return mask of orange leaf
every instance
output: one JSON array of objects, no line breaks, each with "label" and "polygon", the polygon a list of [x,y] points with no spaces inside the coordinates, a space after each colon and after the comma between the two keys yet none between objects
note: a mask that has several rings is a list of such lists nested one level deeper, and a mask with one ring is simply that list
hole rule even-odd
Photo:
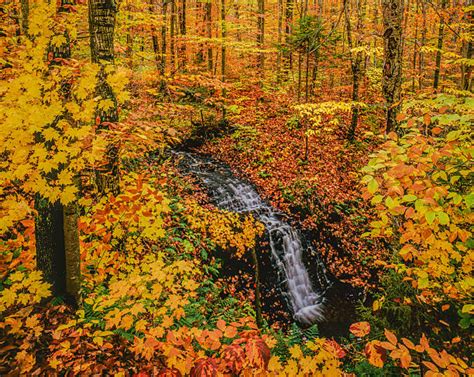
[{"label": "orange leaf", "polygon": [[398,341],[397,338],[394,333],[386,329],[385,330],[384,332],[386,337],[389,341],[391,343],[394,345],[396,345]]},{"label": "orange leaf", "polygon": [[250,362],[251,366],[266,369],[271,355],[270,350],[266,344],[262,339],[258,338],[253,338],[248,341],[246,345],[245,349],[248,359]]},{"label": "orange leaf", "polygon": [[381,347],[380,348],[380,343],[377,339],[372,341],[368,342],[365,347],[365,354],[370,364],[377,367],[381,368],[384,366],[384,362],[386,358],[386,354],[385,350]]},{"label": "orange leaf", "polygon": [[371,329],[371,328],[369,323],[364,321],[365,322],[360,322],[354,323],[351,325],[349,329],[351,333],[358,337],[363,337],[369,334]]},{"label": "orange leaf", "polygon": [[346,352],[344,350],[336,341],[331,339],[327,339],[324,344],[324,348],[328,351],[330,352],[340,359],[345,357],[346,356]]},{"label": "orange leaf", "polygon": [[200,358],[202,359],[198,359],[192,368],[190,372],[190,376],[193,377],[217,377],[218,373],[217,366],[215,360],[212,358]]}]

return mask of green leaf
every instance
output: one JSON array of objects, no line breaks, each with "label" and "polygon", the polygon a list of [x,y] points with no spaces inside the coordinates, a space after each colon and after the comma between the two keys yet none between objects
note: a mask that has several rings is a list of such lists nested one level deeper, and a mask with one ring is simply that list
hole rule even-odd
[{"label": "green leaf", "polygon": [[430,223],[430,226],[433,222],[436,216],[436,213],[432,211],[429,211],[425,213],[425,217],[429,225]]},{"label": "green leaf", "polygon": [[374,179],[373,179],[369,182],[368,187],[368,189],[369,193],[373,194],[377,191],[379,186],[378,182]]},{"label": "green leaf", "polygon": [[448,214],[447,214],[444,212],[439,212],[438,211],[437,216],[439,220],[440,224],[445,225],[449,224],[450,220]]},{"label": "green leaf", "polygon": [[409,195],[404,195],[402,199],[402,202],[413,202],[413,201],[417,200],[417,196],[412,194],[407,194]]},{"label": "green leaf", "polygon": [[465,197],[464,199],[468,208],[471,208],[473,206],[474,202],[474,193],[471,193],[466,196]]}]

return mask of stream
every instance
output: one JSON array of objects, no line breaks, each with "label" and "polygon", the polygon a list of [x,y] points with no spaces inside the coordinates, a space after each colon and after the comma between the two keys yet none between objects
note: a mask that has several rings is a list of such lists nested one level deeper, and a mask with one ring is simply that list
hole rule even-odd
[{"label": "stream", "polygon": [[[271,256],[271,260],[278,276],[277,281],[288,308],[291,312],[294,320],[304,326],[331,321],[327,314],[335,310],[328,310],[329,306],[344,311],[344,307],[329,297],[334,295],[334,291],[337,285],[339,292],[341,283],[336,281],[327,271],[325,266],[318,254],[307,240],[303,232],[290,224],[285,215],[265,202],[260,196],[252,184],[236,177],[228,167],[211,159],[190,152],[174,152],[180,159],[181,170],[191,173],[207,191],[214,204],[221,209],[244,214],[249,213],[265,225]],[[311,255],[311,275],[304,263],[307,255]]]}]

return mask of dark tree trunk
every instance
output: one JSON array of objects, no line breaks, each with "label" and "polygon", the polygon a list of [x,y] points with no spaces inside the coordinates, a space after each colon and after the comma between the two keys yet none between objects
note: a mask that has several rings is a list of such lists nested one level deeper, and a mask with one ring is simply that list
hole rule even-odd
[{"label": "dark tree trunk", "polygon": [[21,0],[21,30],[24,35],[28,37],[29,35],[29,1],[31,0]]},{"label": "dark tree trunk", "polygon": [[[96,115],[99,119],[98,130],[107,130],[110,123],[114,123],[118,121],[117,101],[112,89],[107,82],[107,75],[105,69],[105,65],[114,63],[114,33],[117,8],[114,0],[88,0],[90,43],[92,62],[101,64],[101,68],[98,79],[97,89],[97,93],[103,100],[108,99],[112,101],[114,106],[106,110],[97,109]],[[118,148],[115,144],[110,144],[107,149],[107,162],[102,171],[97,174],[97,185],[100,192],[105,193],[110,191],[117,195],[119,191],[119,165]]]},{"label": "dark tree trunk", "polygon": [[185,38],[187,33],[186,24],[186,0],[181,0],[180,7],[178,14],[178,22],[179,26],[180,40],[178,52],[178,61],[179,69],[182,70],[186,67],[186,57],[187,51]]},{"label": "dark tree trunk", "polygon": [[[257,44],[260,50],[263,50],[264,46],[264,38],[265,16],[265,0],[258,0],[257,21]],[[264,63],[265,57],[263,51],[259,51],[259,58],[258,65],[259,69],[260,77],[263,78],[264,72]]]},{"label": "dark tree trunk", "polygon": [[[359,102],[359,89],[362,72],[362,68],[363,56],[361,52],[353,53],[351,50],[355,47],[361,47],[360,34],[362,31],[362,17],[361,12],[362,12],[357,3],[357,25],[355,42],[353,39],[350,15],[350,9],[348,2],[350,0],[345,0],[344,3],[345,21],[349,52],[349,56],[351,64],[352,80],[352,102]],[[355,132],[358,124],[359,108],[355,104],[352,109],[351,122],[347,136],[348,140],[352,142],[355,138]]]},{"label": "dark tree trunk", "polygon": [[283,67],[284,79],[287,79],[288,73],[292,70],[293,66],[293,56],[292,52],[290,48],[290,40],[292,32],[293,13],[294,5],[293,0],[286,0],[285,19],[285,50],[283,56]]},{"label": "dark tree trunk", "polygon": [[[35,199],[35,207],[37,214],[35,221],[35,230],[37,266],[43,273],[46,280],[52,284],[54,294],[62,296],[75,305],[79,300],[80,281],[81,277],[80,270],[80,251],[79,236],[77,224],[77,206],[74,201],[65,207],[58,201],[52,203],[48,200],[38,195]],[[69,35],[64,32],[65,42],[60,46],[50,44],[48,52],[51,66],[60,65],[66,60],[71,58],[71,45]],[[65,101],[70,100],[70,83],[64,83],[61,89],[61,95]],[[75,5],[63,0],[57,12],[69,12],[70,8],[65,5]],[[58,171],[53,171],[47,178],[52,180],[57,178]],[[37,140],[41,140],[39,134]]]},{"label": "dark tree trunk", "polygon": [[176,67],[175,68],[176,62],[176,22],[176,0],[171,0],[171,4],[170,27],[170,67],[172,75],[175,71]]},{"label": "dark tree trunk", "polygon": [[98,63],[102,60],[111,63],[114,61],[114,38],[115,18],[117,10],[114,0],[89,0],[89,22],[90,42],[92,62]]},{"label": "dark tree trunk", "polygon": [[46,199],[37,196],[35,203],[35,207],[37,214],[35,221],[36,254],[37,264],[37,268],[43,272],[45,280],[52,284],[52,290],[54,295],[59,296],[66,296],[66,267],[64,238],[63,221],[63,207],[59,201],[52,204]]},{"label": "dark tree trunk", "polygon": [[221,0],[221,30],[222,36],[221,57],[221,79],[224,83],[226,79],[226,39],[227,35],[226,24],[226,7],[225,0]]},{"label": "dark tree trunk", "polygon": [[[444,15],[441,13],[440,19],[440,23],[438,33],[437,49],[436,56],[436,63],[433,81],[433,88],[436,92],[437,88],[438,90],[441,65],[441,58],[443,45],[444,35],[445,22]],[[447,5],[447,0],[441,0],[441,11],[444,12]]]},{"label": "dark tree trunk", "polygon": [[[211,2],[207,2],[203,5],[205,6],[206,28],[206,35],[209,40],[212,38],[212,4]],[[210,42],[208,42],[207,55],[207,59],[208,71],[212,73],[213,69],[213,51]]]},{"label": "dark tree trunk", "polygon": [[386,134],[397,129],[397,123],[396,119],[399,108],[401,93],[402,69],[402,22],[404,10],[404,0],[382,0],[383,18],[384,32],[383,36],[384,40],[384,59],[382,85],[382,89],[386,104]]}]

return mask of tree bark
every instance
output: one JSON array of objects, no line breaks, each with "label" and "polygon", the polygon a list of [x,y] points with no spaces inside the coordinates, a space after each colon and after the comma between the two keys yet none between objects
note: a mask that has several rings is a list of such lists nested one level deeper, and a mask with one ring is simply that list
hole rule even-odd
[{"label": "tree bark", "polygon": [[178,61],[179,69],[182,70],[186,67],[187,62],[186,57],[187,51],[185,38],[187,33],[186,24],[186,0],[181,0],[181,5],[179,11],[178,17],[179,29],[181,39],[180,43]]},{"label": "tree bark", "polygon": [[63,226],[64,238],[65,256],[66,278],[66,291],[71,296],[75,303],[79,303],[80,299],[81,276],[80,261],[80,244],[78,226],[78,207],[76,202],[72,202],[64,207],[63,212]]},{"label": "tree bark", "polygon": [[[77,211],[76,202],[72,202],[65,207],[58,201],[52,203],[48,200],[37,195],[35,199],[35,207],[37,214],[35,221],[35,231],[37,266],[43,273],[46,280],[51,283],[54,295],[63,296],[71,303],[75,304],[79,301],[80,281],[80,251],[79,236],[77,224]],[[64,61],[71,58],[71,45],[68,33],[64,31],[65,42],[61,46],[50,45],[48,51],[51,66],[63,64]],[[70,84],[66,81],[61,88],[61,94],[66,102],[70,98]],[[58,13],[71,11],[66,5],[74,5],[73,3],[62,1],[58,9]],[[59,171],[52,171],[46,179],[55,180]]]},{"label": "tree bark", "polygon": [[265,16],[265,0],[258,0],[257,3],[258,7],[257,14],[257,44],[260,50],[258,60],[258,64],[260,76],[263,80],[264,70],[264,64],[265,58],[263,50],[264,48],[264,38]]},{"label": "tree bark", "polygon": [[225,0],[221,0],[221,33],[222,38],[221,53],[221,79],[224,83],[226,79],[226,39],[227,35],[226,26],[226,7]]},{"label": "tree bark", "polygon": [[290,49],[290,41],[292,33],[293,12],[294,6],[294,0],[286,0],[285,19],[285,50],[283,54],[283,75],[286,80],[288,73],[293,69],[293,55]]},{"label": "tree bark", "polygon": [[[101,65],[96,91],[98,96],[105,100],[111,100],[113,104],[112,108],[106,110],[100,109],[96,109],[96,116],[99,120],[98,130],[109,130],[109,123],[114,123],[118,121],[117,101],[114,93],[111,87],[107,82],[107,74],[105,68],[106,65],[114,63],[114,37],[115,21],[117,9],[114,0],[89,0],[88,5],[91,58],[93,63],[97,63]],[[98,189],[103,194],[110,192],[117,194],[119,193],[119,163],[118,150],[117,146],[113,144],[109,144],[107,148],[107,163],[96,175]]]},{"label": "tree bark", "polygon": [[31,0],[21,0],[21,30],[24,35],[28,37],[29,35],[29,1]]},{"label": "tree bark", "polygon": [[175,66],[176,56],[176,0],[171,0],[171,6],[170,29],[170,62],[171,72],[174,73],[176,68]]},{"label": "tree bark", "polygon": [[35,207],[37,214],[35,222],[36,256],[37,268],[42,271],[45,280],[52,285],[52,291],[55,296],[66,296],[66,267],[64,238],[63,221],[63,207],[59,201],[51,203],[46,199],[38,196],[35,200]]},{"label": "tree bark", "polygon": [[444,35],[445,21],[443,13],[447,5],[447,0],[441,0],[441,12],[439,28],[438,33],[437,50],[436,55],[436,64],[433,81],[433,88],[435,91],[438,89],[439,83],[441,64],[441,58],[443,45]]},{"label": "tree bark", "polygon": [[[358,4],[356,4],[357,22],[356,35],[355,42],[353,39],[351,22],[350,17],[349,0],[344,0],[344,6],[346,30],[349,52],[349,56],[351,64],[352,78],[352,102],[359,102],[359,92],[360,80],[362,73],[362,68],[363,56],[362,52],[353,53],[351,49],[361,47],[360,34],[362,31],[362,10]],[[356,128],[358,123],[359,109],[355,104],[352,109],[351,120],[347,137],[350,142],[354,141]]]},{"label": "tree bark", "polygon": [[401,94],[402,68],[402,22],[404,10],[404,0],[382,0],[383,18],[384,32],[383,36],[384,40],[384,59],[382,85],[382,89],[386,104],[386,134],[397,129],[397,123],[396,119],[399,109]]},{"label": "tree bark", "polygon": [[[206,30],[207,38],[210,40],[212,37],[212,5],[210,1],[204,4],[205,8],[206,26]],[[207,59],[208,71],[212,73],[213,69],[213,51],[209,40],[208,44],[207,53]]]}]

